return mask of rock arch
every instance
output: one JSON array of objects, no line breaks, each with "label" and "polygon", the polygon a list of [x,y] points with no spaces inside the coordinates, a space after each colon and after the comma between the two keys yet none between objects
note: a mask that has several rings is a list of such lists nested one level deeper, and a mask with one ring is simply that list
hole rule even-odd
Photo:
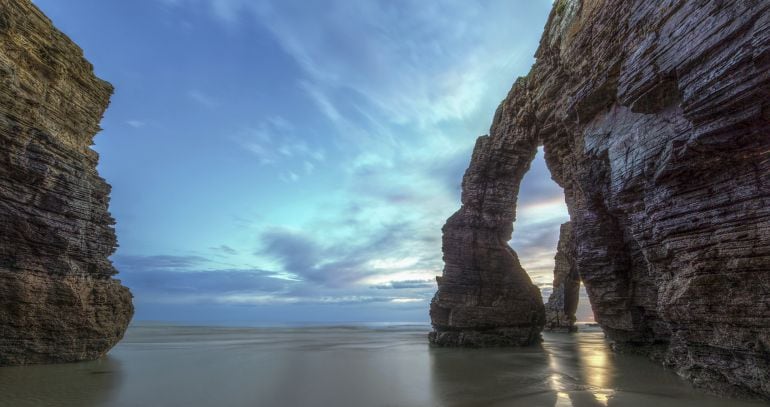
[{"label": "rock arch", "polygon": [[519,185],[540,143],[554,180],[564,189],[573,229],[575,266],[586,287],[597,321],[618,349],[634,349],[674,367],[701,385],[770,398],[770,113],[770,3],[747,0],[719,2],[628,0],[562,0],[555,2],[530,74],[518,80],[498,109],[488,136],[479,137],[463,181],[462,206],[443,227],[444,270],[431,306],[433,344],[457,346],[520,345],[537,341],[546,319],[540,295],[519,264],[517,256],[506,244],[511,236]]},{"label": "rock arch", "polygon": [[[435,330],[431,335],[431,341],[437,344],[464,346],[524,345],[536,342],[545,323],[545,312],[540,292],[520,265],[517,255],[507,244],[511,237],[516,214],[516,202],[521,181],[536,153],[539,140],[535,132],[525,127],[511,127],[497,120],[490,135],[477,139],[469,168],[465,174],[462,185],[462,208],[449,219],[443,228],[444,274],[438,278],[439,289],[431,305],[431,317]],[[508,113],[504,108],[498,111],[498,117]]]}]

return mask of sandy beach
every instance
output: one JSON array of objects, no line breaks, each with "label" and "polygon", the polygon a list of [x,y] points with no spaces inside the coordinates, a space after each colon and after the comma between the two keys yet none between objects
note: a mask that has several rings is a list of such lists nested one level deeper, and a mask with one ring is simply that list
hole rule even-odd
[{"label": "sandy beach", "polygon": [[578,334],[546,333],[541,346],[517,349],[450,349],[430,348],[426,339],[428,325],[389,325],[253,327],[214,327],[140,323],[131,326],[124,340],[106,357],[97,361],[72,364],[0,368],[0,406],[298,406],[657,406],[751,406],[760,404],[715,398],[699,391],[673,373],[639,356],[612,354],[599,328],[584,327]]}]

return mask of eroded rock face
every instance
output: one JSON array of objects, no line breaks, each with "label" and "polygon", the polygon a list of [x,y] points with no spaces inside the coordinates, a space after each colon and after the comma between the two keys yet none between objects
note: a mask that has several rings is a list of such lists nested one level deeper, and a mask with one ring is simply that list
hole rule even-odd
[{"label": "eroded rock face", "polygon": [[677,0],[561,0],[555,3],[530,75],[518,80],[498,110],[489,135],[480,138],[464,181],[463,207],[449,219],[444,229],[445,270],[431,308],[436,337],[447,331],[456,336],[480,323],[489,330],[537,319],[538,308],[514,255],[504,256],[518,185],[538,144],[543,144],[552,176],[564,189],[574,231],[575,263],[592,302],[595,318],[618,348],[642,352],[674,368],[698,384],[718,390],[770,398],[770,2],[759,0],[707,1]]},{"label": "eroded rock face", "polygon": [[97,155],[90,147],[113,88],[94,76],[92,67],[84,58],[81,50],[53,26],[49,20],[27,0],[0,0],[0,365],[75,361],[100,357],[120,340],[133,314],[130,291],[111,277],[117,273],[108,258],[115,250],[114,220],[108,212],[110,186],[96,173]]},{"label": "eroded rock face", "polygon": [[499,346],[526,345],[538,341],[545,322],[545,313],[540,292],[520,265],[517,255],[507,243],[511,237],[518,192],[521,180],[535,155],[538,141],[536,132],[524,127],[513,128],[497,120],[492,129],[492,135],[478,138],[470,165],[464,176],[462,197],[463,207],[449,219],[443,229],[443,247],[445,266],[443,276],[438,278],[439,289],[432,301],[430,311],[434,331],[430,335],[431,343],[444,346]]},{"label": "eroded rock face", "polygon": [[576,313],[579,297],[580,279],[575,261],[575,244],[571,222],[561,224],[560,234],[555,261],[553,290],[545,306],[546,316],[546,330],[575,332]]}]

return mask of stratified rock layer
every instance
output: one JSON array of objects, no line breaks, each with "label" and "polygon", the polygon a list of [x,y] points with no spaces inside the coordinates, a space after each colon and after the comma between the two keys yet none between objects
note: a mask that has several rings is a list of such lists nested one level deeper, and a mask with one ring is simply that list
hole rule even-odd
[{"label": "stratified rock layer", "polygon": [[536,152],[538,134],[523,127],[512,128],[497,120],[492,128],[492,135],[479,138],[474,150],[470,166],[463,179],[462,208],[449,219],[443,229],[443,249],[445,265],[443,276],[437,278],[439,289],[431,303],[430,314],[434,330],[430,335],[431,343],[443,346],[496,346],[527,345],[538,341],[545,322],[545,313],[540,291],[532,282],[521,266],[516,254],[507,243],[511,237],[519,185]]},{"label": "stratified rock layer", "polygon": [[0,0],[0,365],[75,361],[100,357],[121,339],[133,313],[130,291],[111,277],[116,273],[107,257],[115,250],[114,221],[108,212],[110,186],[96,173],[97,155],[90,147],[112,91],[111,85],[95,77],[81,50],[54,27],[48,19],[27,0]]},{"label": "stratified rock layer", "polygon": [[619,349],[632,349],[649,354],[699,384],[720,390],[770,398],[770,2],[760,0],[704,1],[682,0],[559,0],[553,8],[531,74],[518,80],[497,111],[489,136],[480,137],[463,183],[463,206],[444,227],[445,270],[431,308],[436,338],[449,331],[457,338],[481,325],[487,330],[519,324],[537,327],[538,312],[533,293],[511,252],[505,250],[516,199],[517,188],[538,144],[543,144],[553,178],[564,188],[574,232],[576,266],[590,296],[596,319]]},{"label": "stratified rock layer", "polygon": [[560,234],[555,261],[553,290],[545,306],[546,316],[546,329],[553,331],[575,331],[576,313],[579,298],[580,280],[575,260],[575,244],[571,222],[560,225]]},{"label": "stratified rock layer", "polygon": [[[437,278],[439,289],[431,302],[430,315],[434,330],[429,336],[432,343],[445,346],[496,346],[527,345],[538,341],[545,322],[545,311],[540,293],[520,264],[516,254],[507,243],[511,238],[512,224],[516,217],[516,201],[521,181],[537,151],[537,132],[525,127],[511,127],[507,121],[495,120],[489,136],[480,137],[476,143],[471,163],[463,179],[462,208],[449,219],[443,229],[444,275]],[[517,100],[521,95],[512,93],[510,97]]]}]

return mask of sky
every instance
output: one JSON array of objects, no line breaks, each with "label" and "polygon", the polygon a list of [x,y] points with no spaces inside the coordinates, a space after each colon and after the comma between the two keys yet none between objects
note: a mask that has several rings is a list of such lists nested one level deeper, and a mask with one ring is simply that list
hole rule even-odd
[{"label": "sky", "polygon": [[[80,45],[98,75],[117,88],[93,146],[100,154],[99,173],[113,186],[110,209],[117,222],[118,250],[112,257],[121,281],[133,291],[137,320],[279,323],[300,322],[428,322],[428,304],[436,288],[435,276],[441,274],[441,225],[459,206],[460,183],[476,138],[487,132],[494,112],[515,79],[527,73],[552,4],[550,0],[422,1],[418,0],[33,0],[60,29]],[[562,190],[551,180],[540,152],[523,182],[512,245],[536,284],[549,293],[559,225],[568,219]]]}]

